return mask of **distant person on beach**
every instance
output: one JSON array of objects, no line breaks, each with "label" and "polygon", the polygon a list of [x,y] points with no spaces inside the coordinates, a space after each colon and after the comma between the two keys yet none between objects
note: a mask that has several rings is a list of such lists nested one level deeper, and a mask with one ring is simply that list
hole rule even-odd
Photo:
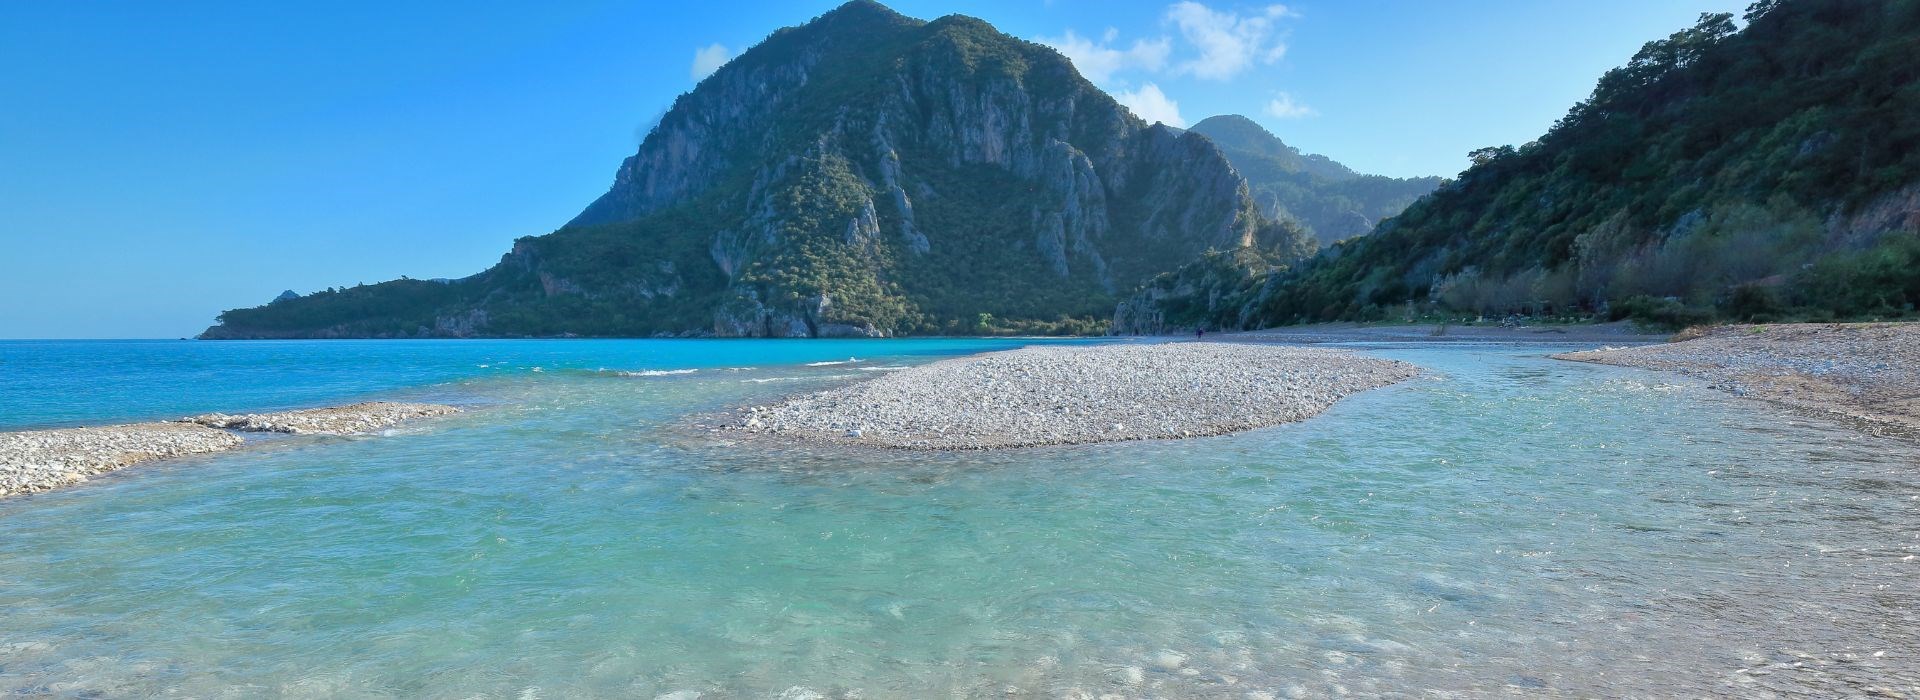
[{"label": "distant person on beach", "polygon": [[1197,327],[1196,330],[1196,339],[1203,339],[1205,331],[1203,327]]}]

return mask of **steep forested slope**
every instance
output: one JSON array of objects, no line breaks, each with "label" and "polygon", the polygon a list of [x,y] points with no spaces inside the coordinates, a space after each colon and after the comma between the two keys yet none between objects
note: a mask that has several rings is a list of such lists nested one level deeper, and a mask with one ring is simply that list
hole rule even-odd
[{"label": "steep forested slope", "polygon": [[[1704,15],[1697,25],[1648,44],[1627,63],[1602,77],[1594,91],[1535,143],[1477,150],[1470,170],[1364,237],[1331,247],[1309,262],[1283,269],[1252,270],[1229,286],[1178,283],[1203,277],[1189,272],[1169,274],[1122,308],[1121,330],[1145,317],[1157,322],[1262,325],[1433,312],[1460,314],[1553,313],[1633,315],[1676,324],[1715,317],[1736,319],[1889,317],[1913,314],[1920,297],[1920,6],[1915,0],[1763,0],[1744,13],[1744,28],[1729,14]],[[1176,300],[1186,316],[1164,317]]]}]

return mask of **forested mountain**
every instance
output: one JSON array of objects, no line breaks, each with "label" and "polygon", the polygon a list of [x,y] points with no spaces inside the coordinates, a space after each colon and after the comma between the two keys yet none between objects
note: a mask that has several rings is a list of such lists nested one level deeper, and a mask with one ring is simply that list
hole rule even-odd
[{"label": "forested mountain", "polygon": [[1285,261],[1310,253],[1314,242],[1295,226],[1268,221],[1220,151],[1205,137],[1145,124],[1077,74],[1066,58],[1049,48],[1006,36],[980,20],[955,15],[923,23],[875,3],[855,0],[802,26],[778,31],[683,94],[617,172],[611,189],[554,234],[520,239],[497,266],[456,281],[400,281],[328,291],[224,313],[203,338],[707,334],[723,336],[889,335],[906,333],[1091,332],[1102,329],[1115,301],[1146,279],[1210,249],[1252,249]]},{"label": "forested mountain", "polygon": [[1593,92],[1534,143],[1476,150],[1470,170],[1366,236],[1333,246],[1299,265],[1236,264],[1218,254],[1156,280],[1117,313],[1116,329],[1126,332],[1200,323],[1237,327],[1434,313],[1477,315],[1520,313],[1630,315],[1675,325],[1709,319],[1864,318],[1913,315],[1920,289],[1920,0],[1762,0],[1737,19],[1729,14],[1704,15],[1697,25],[1648,44],[1625,65],[1602,76]]},{"label": "forested mountain", "polygon": [[1252,194],[1264,213],[1271,218],[1298,222],[1325,245],[1368,233],[1378,221],[1395,215],[1445,182],[1440,177],[1400,178],[1361,174],[1323,155],[1303,154],[1248,118],[1237,115],[1223,115],[1204,119],[1189,129],[1214,141],[1249,184]]}]

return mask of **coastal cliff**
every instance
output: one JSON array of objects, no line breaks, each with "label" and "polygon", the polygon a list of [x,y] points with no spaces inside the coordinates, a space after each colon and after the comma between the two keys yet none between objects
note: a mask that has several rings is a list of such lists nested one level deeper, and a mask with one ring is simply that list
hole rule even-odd
[{"label": "coastal cliff", "polygon": [[203,338],[692,335],[774,337],[883,336],[913,333],[1094,332],[1119,298],[1146,279],[1211,249],[1311,250],[1301,230],[1271,225],[1236,171],[1209,138],[1143,122],[1080,76],[1066,58],[1049,48],[1007,36],[980,20],[955,15],[924,23],[865,0],[855,0],[802,26],[779,30],[684,94],[619,169],[609,190],[553,234],[519,239],[497,266],[467,279],[443,282],[408,280],[310,294],[225,313]]}]

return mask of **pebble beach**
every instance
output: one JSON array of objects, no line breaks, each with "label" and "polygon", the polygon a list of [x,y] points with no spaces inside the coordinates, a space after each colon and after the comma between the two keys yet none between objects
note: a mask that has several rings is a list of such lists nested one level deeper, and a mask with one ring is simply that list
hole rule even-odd
[{"label": "pebble beach", "polygon": [[86,481],[88,477],[153,460],[223,451],[242,444],[242,438],[230,432],[188,423],[174,422],[150,422],[125,425],[0,433],[0,497],[48,490]]},{"label": "pebble beach", "polygon": [[258,414],[209,414],[172,421],[0,433],[0,497],[44,491],[87,481],[88,477],[150,461],[230,450],[246,443],[235,431],[320,435],[368,434],[410,420],[460,412],[456,407],[433,404],[368,402],[345,406]]},{"label": "pebble beach", "polygon": [[1806,411],[1840,415],[1873,432],[1920,435],[1920,323],[1875,323],[1871,324],[1800,324],[1724,326],[1682,333],[1673,343],[1625,348],[1611,348],[1554,355],[1557,359],[1678,372],[1707,381],[1715,389]]},{"label": "pebble beach", "polygon": [[897,372],[864,382],[738,410],[720,430],[859,446],[924,450],[971,450],[1212,436],[1304,420],[1325,411],[1346,396],[1410,379],[1421,371],[1416,366],[1340,350],[1234,343],[1184,342],[1073,347],[1034,347],[942,361]]},{"label": "pebble beach", "polygon": [[442,416],[460,412],[456,407],[434,404],[386,402],[364,402],[345,406],[269,413],[229,414],[215,413],[189,417],[185,421],[209,427],[250,432],[267,432],[309,435],[343,435],[367,433],[387,428],[409,420]]}]

